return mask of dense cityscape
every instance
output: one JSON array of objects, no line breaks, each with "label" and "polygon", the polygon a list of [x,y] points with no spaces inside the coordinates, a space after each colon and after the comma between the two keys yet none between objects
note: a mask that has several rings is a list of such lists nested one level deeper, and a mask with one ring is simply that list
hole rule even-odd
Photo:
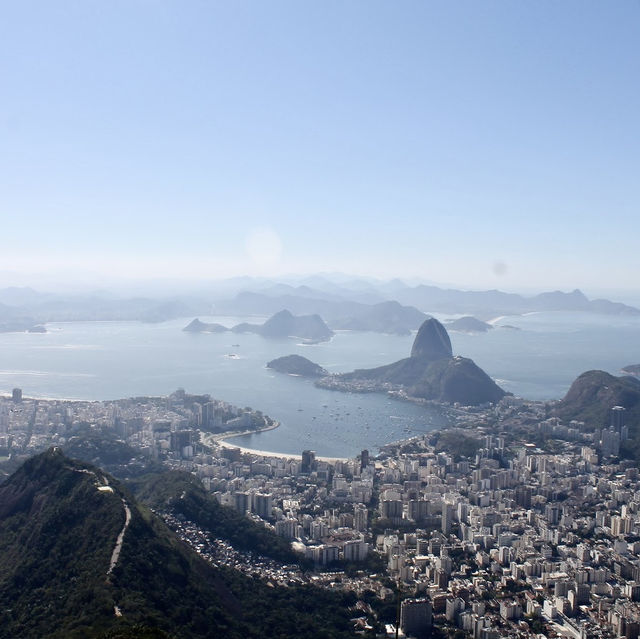
[{"label": "dense cityscape", "polygon": [[64,447],[77,433],[106,435],[129,446],[136,454],[123,467],[137,473],[150,461],[195,475],[221,505],[231,507],[290,542],[302,561],[288,565],[251,552],[240,551],[175,513],[159,512],[167,524],[208,561],[260,577],[277,588],[302,582],[355,594],[353,626],[368,636],[421,636],[430,631],[443,636],[489,639],[500,637],[638,637],[640,626],[640,559],[639,475],[635,463],[620,459],[620,446],[628,437],[624,407],[610,406],[610,421],[593,431],[580,422],[561,423],[548,404],[506,397],[495,405],[457,408],[452,426],[385,446],[375,456],[364,450],[356,459],[323,459],[308,450],[295,457],[243,450],[220,440],[229,434],[278,427],[276,422],[256,411],[180,390],[165,398],[146,397],[99,402],[28,399],[16,388],[12,397],[0,399],[0,448],[11,463],[53,446]]}]

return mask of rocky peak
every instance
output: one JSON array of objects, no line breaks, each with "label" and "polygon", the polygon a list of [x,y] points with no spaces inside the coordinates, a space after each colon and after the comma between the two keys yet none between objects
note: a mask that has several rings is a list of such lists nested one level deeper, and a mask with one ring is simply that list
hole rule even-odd
[{"label": "rocky peak", "polygon": [[434,318],[429,318],[423,323],[419,329],[413,344],[410,357],[422,359],[426,361],[434,361],[440,359],[452,357],[452,349],[449,336],[445,328],[439,321]]}]

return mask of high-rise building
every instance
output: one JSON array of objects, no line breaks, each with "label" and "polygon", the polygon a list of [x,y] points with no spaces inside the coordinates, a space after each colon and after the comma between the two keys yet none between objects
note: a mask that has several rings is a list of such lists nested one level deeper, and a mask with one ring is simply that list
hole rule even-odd
[{"label": "high-rise building", "polygon": [[360,466],[361,470],[365,468],[369,465],[369,450],[365,449],[361,451]]},{"label": "high-rise building", "polygon": [[515,499],[517,504],[522,507],[526,509],[531,508],[532,490],[529,486],[517,486],[515,493]]},{"label": "high-rise building", "polygon": [[309,473],[316,468],[315,456],[315,451],[309,450],[302,450],[301,473]]},{"label": "high-rise building", "polygon": [[611,420],[611,426],[615,431],[619,433],[621,432],[625,422],[625,408],[621,406],[615,406],[610,410]]},{"label": "high-rise building", "polygon": [[302,528],[297,519],[293,518],[285,519],[276,522],[275,529],[276,535],[289,539],[294,539],[302,535]]},{"label": "high-rise building", "polygon": [[449,504],[442,502],[442,523],[441,528],[443,533],[448,534],[451,532],[451,528],[453,516],[453,507]]},{"label": "high-rise building", "polygon": [[7,434],[9,429],[10,419],[10,412],[8,404],[2,403],[0,406],[0,434]]},{"label": "high-rise building", "polygon": [[215,404],[212,402],[208,402],[202,405],[202,409],[201,425],[205,427],[210,427],[214,424],[215,418]]},{"label": "high-rise building", "polygon": [[345,561],[363,561],[367,557],[369,549],[368,544],[361,539],[359,540],[354,540],[346,541],[343,547],[343,555]]},{"label": "high-rise building", "polygon": [[243,514],[251,510],[251,499],[252,495],[248,492],[239,492],[234,492],[234,506],[237,511]]},{"label": "high-rise building", "polygon": [[265,493],[255,493],[253,497],[253,512],[264,520],[271,518],[273,505],[273,498],[271,494]]},{"label": "high-rise building", "polygon": [[368,515],[368,510],[364,504],[354,504],[354,528],[359,531],[364,531],[367,529]]},{"label": "high-rise building", "polygon": [[400,620],[400,627],[405,634],[420,636],[428,632],[432,624],[432,607],[430,601],[426,599],[406,599],[401,603]]},{"label": "high-rise building", "polygon": [[192,444],[193,431],[189,430],[179,430],[170,432],[170,446],[171,450],[176,451],[180,451],[184,448]]},{"label": "high-rise building", "polygon": [[22,389],[18,388],[14,388],[12,392],[12,399],[14,403],[20,403],[22,400]]},{"label": "high-rise building", "polygon": [[318,546],[309,547],[307,553],[317,565],[327,565],[339,560],[339,548],[333,545],[323,544]]}]

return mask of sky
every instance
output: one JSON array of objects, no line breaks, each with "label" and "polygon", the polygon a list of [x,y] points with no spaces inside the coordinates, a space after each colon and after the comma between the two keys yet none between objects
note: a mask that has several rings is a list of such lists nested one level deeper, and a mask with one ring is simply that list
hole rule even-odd
[{"label": "sky", "polygon": [[469,288],[623,290],[639,289],[640,185],[640,4],[637,0],[423,1],[144,0],[0,1],[0,284],[29,283],[43,277],[101,283],[126,278],[213,279],[243,274],[270,276],[337,271],[363,276],[414,278]]}]

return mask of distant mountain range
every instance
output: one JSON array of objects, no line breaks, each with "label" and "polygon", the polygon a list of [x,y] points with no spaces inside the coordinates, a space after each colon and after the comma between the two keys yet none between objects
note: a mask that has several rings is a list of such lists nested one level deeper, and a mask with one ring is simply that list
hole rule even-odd
[{"label": "distant mountain range", "polygon": [[429,312],[472,315],[484,321],[498,316],[540,311],[578,311],[622,315],[640,315],[640,309],[604,299],[589,300],[579,289],[566,293],[558,291],[544,293],[530,297],[495,290],[483,291],[464,291],[427,285],[409,286],[398,280],[386,282],[364,281],[332,281],[319,276],[308,278],[304,284],[296,285],[259,279],[239,278],[185,291],[164,296],[155,295],[124,297],[102,291],[90,294],[65,295],[39,292],[28,288],[0,288],[0,331],[28,329],[36,325],[54,321],[129,320],[155,322],[184,317],[219,315],[247,315],[268,316],[287,308],[295,315],[320,315],[332,330],[357,330],[404,334],[417,329]]}]

